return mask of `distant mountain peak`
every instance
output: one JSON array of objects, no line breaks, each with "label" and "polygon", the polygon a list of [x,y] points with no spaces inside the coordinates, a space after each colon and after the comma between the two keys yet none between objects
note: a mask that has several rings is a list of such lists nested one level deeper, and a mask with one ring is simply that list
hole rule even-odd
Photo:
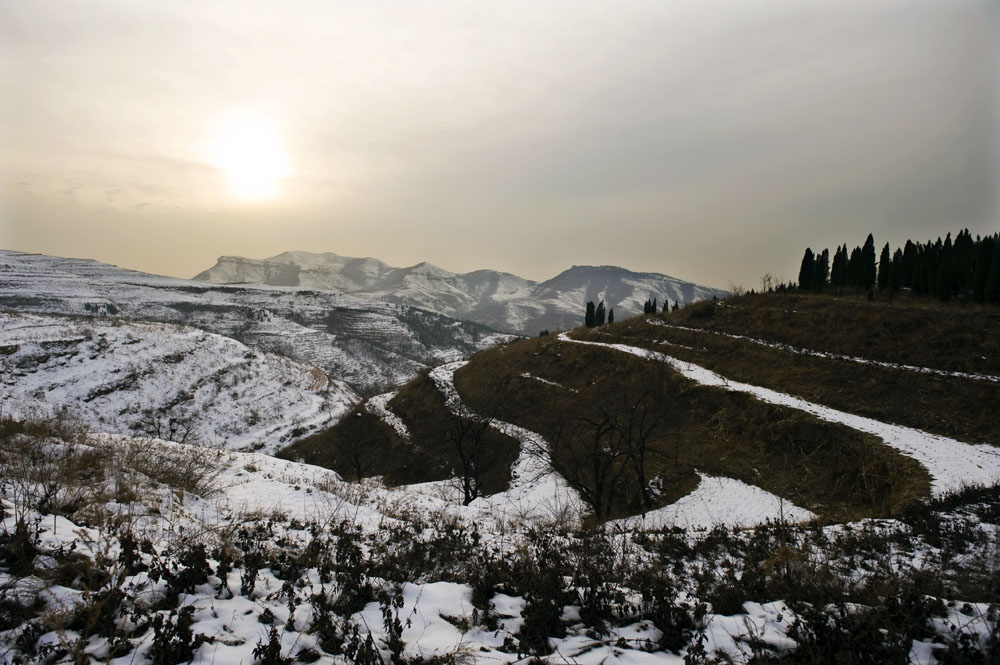
[{"label": "distant mountain peak", "polygon": [[216,265],[196,276],[196,280],[218,283],[257,283],[286,286],[299,286],[336,291],[431,310],[455,318],[470,320],[499,330],[532,335],[543,329],[569,329],[582,323],[587,300],[605,300],[608,306],[617,309],[620,318],[641,313],[646,299],[687,303],[727,293],[658,273],[642,273],[611,265],[575,265],[541,284],[510,273],[484,269],[463,273],[451,272],[425,261],[406,267],[392,267],[378,259],[346,257],[330,252],[320,254],[303,251],[286,251],[271,258],[260,260],[229,256],[220,257]]}]

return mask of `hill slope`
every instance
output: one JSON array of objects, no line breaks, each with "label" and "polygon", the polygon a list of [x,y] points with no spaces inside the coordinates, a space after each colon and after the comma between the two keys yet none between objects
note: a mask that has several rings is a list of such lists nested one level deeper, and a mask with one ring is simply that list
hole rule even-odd
[{"label": "hill slope", "polygon": [[125,322],[95,318],[0,314],[0,396],[6,417],[32,418],[64,416],[101,431],[150,436],[178,441],[196,442],[213,447],[273,451],[293,439],[334,424],[359,398],[346,384],[331,380],[316,367],[284,357],[252,349],[230,338],[187,327],[168,324]]},{"label": "hill slope", "polygon": [[[582,508],[598,519],[634,514],[665,516],[703,487],[702,474],[729,479],[783,498],[789,515],[801,508],[831,520],[870,515],[894,515],[916,500],[957,490],[968,484],[1000,483],[1000,440],[990,406],[1000,399],[1000,378],[980,373],[960,372],[956,368],[987,370],[994,366],[993,342],[983,342],[980,357],[967,367],[959,346],[936,352],[930,330],[945,329],[954,315],[977,336],[992,336],[992,312],[920,309],[919,315],[932,321],[904,340],[914,346],[905,357],[932,363],[928,366],[902,365],[894,344],[867,343],[868,358],[859,357],[858,330],[875,331],[888,319],[917,315],[901,304],[892,317],[875,304],[794,298],[746,297],[719,304],[701,303],[670,314],[635,318],[593,330],[516,342],[482,352],[453,372],[453,387],[436,386],[463,406],[460,411],[431,396],[433,382],[419,381],[363,407],[348,421],[288,449],[282,453],[347,471],[344,453],[362,430],[371,462],[364,475],[387,473],[392,455],[382,455],[402,438],[461,480],[468,470],[447,459],[469,445],[453,439],[451,450],[439,451],[449,417],[520,429],[519,450],[555,472],[577,493]],[[807,350],[784,343],[790,329],[815,344]],[[744,335],[736,335],[744,318],[758,322]],[[781,304],[786,313],[767,313]],[[416,476],[406,482],[432,479]]]},{"label": "hill slope", "polygon": [[334,379],[342,380],[361,392],[402,383],[427,367],[465,356],[506,338],[478,324],[458,321],[417,308],[372,301],[333,292],[291,287],[255,286],[220,286],[135,272],[91,260],[59,258],[0,250],[0,310],[81,316],[112,317],[183,324],[237,339],[251,346],[286,354],[315,365]]},{"label": "hill slope", "polygon": [[620,317],[641,312],[646,299],[684,303],[724,296],[725,292],[656,273],[638,273],[611,266],[575,266],[551,279],[538,283],[507,273],[490,270],[480,270],[468,273],[453,273],[427,263],[401,268],[392,267],[376,259],[343,257],[332,253],[318,254],[295,251],[260,260],[231,256],[220,257],[215,266],[197,275],[194,279],[215,283],[252,283],[325,289],[432,310],[454,318],[473,321],[501,330],[533,336],[543,329],[561,330],[572,328],[581,322],[586,302],[605,300],[608,308],[617,308]]},{"label": "hill slope", "polygon": [[[544,662],[610,663],[757,662],[994,662],[997,651],[997,491],[971,491],[911,511],[902,521],[888,520],[801,529],[785,521],[755,528],[656,530],[618,522],[613,529],[574,530],[552,502],[547,518],[521,511],[512,492],[506,505],[478,501],[463,507],[443,484],[391,489],[374,483],[350,484],[324,469],[252,453],[213,450],[164,441],[100,435],[0,418],[0,589],[0,650],[10,662],[29,662],[48,656],[155,665],[169,662],[218,663],[464,662],[488,664],[526,662],[526,653],[548,658]],[[728,480],[704,476],[698,489],[675,507],[697,527],[748,514],[764,493]],[[720,487],[730,501],[717,501]]]}]

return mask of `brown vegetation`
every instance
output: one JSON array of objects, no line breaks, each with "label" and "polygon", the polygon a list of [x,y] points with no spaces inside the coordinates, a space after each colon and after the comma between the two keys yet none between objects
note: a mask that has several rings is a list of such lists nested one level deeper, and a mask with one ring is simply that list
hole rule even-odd
[{"label": "brown vegetation", "polygon": [[[598,519],[634,514],[677,500],[697,485],[697,472],[733,477],[782,496],[830,521],[877,515],[895,515],[929,492],[929,475],[919,464],[873,437],[790,408],[765,404],[748,395],[694,384],[664,364],[612,350],[564,343],[552,336],[506,344],[479,354],[455,374],[456,387],[471,411],[457,424],[430,378],[419,378],[403,389],[389,405],[412,431],[414,442],[403,442],[388,426],[361,410],[330,432],[302,442],[288,455],[331,466],[351,478],[360,474],[329,456],[353,444],[373,454],[373,466],[359,475],[384,474],[389,483],[403,483],[457,476],[465,480],[465,500],[505,487],[518,446],[485,426],[494,417],[539,433],[547,440],[553,468],[581,493]],[[575,334],[652,349],[713,369],[728,378],[781,391],[844,411],[935,432],[972,442],[1000,443],[990,405],[1000,400],[1000,383],[926,373],[798,353],[709,332],[733,334],[817,351],[954,372],[1000,374],[1000,315],[993,309],[906,298],[885,301],[796,294],[743,296],[721,303],[701,302],[661,317],[668,324],[700,329],[695,332],[651,324],[637,318]],[[463,456],[470,450],[491,455],[476,468],[490,473],[489,481],[471,480]],[[478,429],[494,439],[485,447],[473,432]]]},{"label": "brown vegetation", "polygon": [[[663,352],[716,371],[729,379],[778,390],[846,412],[919,429],[973,443],[1000,445],[1000,435],[992,405],[1000,402],[1000,382],[917,372],[834,358],[817,357],[714,334],[673,329],[633,319],[613,328],[616,341]],[[886,362],[902,362],[903,355],[885,342],[885,326],[892,326],[884,303],[851,302],[854,314],[850,324],[830,322],[820,305],[832,302],[831,309],[847,315],[840,302],[825,296],[748,296],[737,300],[737,307],[700,303],[663,317],[665,323],[712,331],[717,331],[810,349]],[[955,310],[964,317],[968,330],[962,340],[938,353],[929,348],[942,332],[932,325],[937,316],[924,315],[928,321],[920,326],[926,342],[910,336],[900,343],[916,347],[906,353],[907,362],[950,371],[966,365],[954,349],[978,343],[981,330],[989,330],[996,315],[993,310],[937,305],[941,310]],[[797,306],[812,323],[800,332],[790,321],[796,314],[781,315],[771,305],[776,298]],[[987,358],[975,367],[987,370],[1000,351],[988,351],[996,345],[995,339],[983,343],[982,353],[965,350],[965,356],[981,355]],[[869,343],[854,347],[850,340],[867,339]],[[979,311],[978,325],[972,323],[973,310]],[[752,305],[758,299],[763,303],[761,313]],[[941,327],[951,331],[951,322]],[[811,334],[816,342],[807,343]]]},{"label": "brown vegetation", "polygon": [[670,314],[668,320],[683,325],[766,339],[794,346],[887,362],[934,368],[942,370],[1000,375],[1000,309],[984,305],[944,303],[928,298],[902,297],[869,301],[864,298],[809,294],[759,294],[730,298],[720,307],[709,301],[697,303]]},{"label": "brown vegetation", "polygon": [[[695,471],[732,477],[756,485],[808,508],[829,519],[892,514],[910,502],[927,495],[930,478],[917,463],[882,444],[878,439],[791,409],[764,404],[747,395],[697,385],[677,375],[666,365],[611,350],[563,343],[551,337],[526,341],[484,352],[456,373],[456,386],[474,410],[495,397],[498,385],[509,385],[497,416],[541,433],[553,444],[554,461],[564,476],[578,474],[593,487],[599,483],[596,474],[583,465],[594,465],[594,456],[588,453],[586,434],[595,435],[598,424],[609,416],[628,419],[627,411],[652,387],[648,409],[659,420],[649,439],[646,477],[661,488],[656,504],[670,503],[691,490],[697,482]],[[629,463],[629,455],[604,460],[612,482],[606,516],[636,513],[643,509],[643,498],[635,474],[621,468]],[[614,333],[616,326],[602,330]]]},{"label": "brown vegetation", "polygon": [[[508,486],[511,466],[519,451],[517,442],[467,417],[457,416],[449,411],[442,394],[427,375],[422,375],[404,386],[388,407],[403,420],[410,432],[411,441],[405,440],[383,421],[360,406],[332,428],[297,442],[280,453],[282,457],[301,460],[333,469],[348,479],[381,475],[388,485],[399,485],[454,478],[467,479],[475,488],[475,496],[500,492]],[[467,456],[473,448],[475,460],[471,463]]]}]

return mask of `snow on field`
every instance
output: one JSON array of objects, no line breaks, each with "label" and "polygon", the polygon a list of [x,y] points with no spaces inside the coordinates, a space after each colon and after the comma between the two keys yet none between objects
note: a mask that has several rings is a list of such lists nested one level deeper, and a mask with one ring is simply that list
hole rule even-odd
[{"label": "snow on field", "polygon": [[[165,554],[193,537],[211,549],[218,542],[224,543],[242,528],[268,523],[269,541],[300,542],[303,549],[312,537],[309,530],[295,524],[352,525],[366,534],[378,534],[413,515],[434,523],[433,515],[462,518],[477,526],[486,542],[507,552],[521,545],[517,532],[528,524],[486,518],[490,510],[483,504],[463,508],[454,501],[434,501],[410,488],[388,489],[375,484],[344,483],[333,471],[252,452],[208,451],[218,474],[213,483],[219,490],[207,498],[150,485],[141,500],[145,507],[131,523],[137,537],[150,539],[156,551]],[[221,580],[197,586],[178,601],[192,610],[191,632],[213,639],[196,650],[192,663],[236,664],[258,662],[253,649],[268,640],[270,624],[287,626],[277,632],[283,655],[317,648],[317,609],[309,602],[289,607],[285,583],[269,568],[258,569],[253,590],[242,589],[246,579],[238,568]],[[492,603],[498,624],[492,630],[476,623],[470,585],[439,581],[407,583],[387,589],[401,598],[392,615],[400,620],[404,657],[424,659],[457,655],[463,662],[512,663],[522,658],[505,644],[524,624],[525,599],[497,593]],[[584,664],[616,662],[644,664],[683,663],[682,656],[647,650],[660,634],[648,621],[609,628],[609,636],[594,637],[579,620],[579,608],[569,607],[564,618],[572,628],[564,638],[551,638],[555,659]],[[87,557],[107,556],[113,563],[121,550],[115,536],[98,528],[85,528],[62,517],[45,516],[39,520],[39,546],[55,549],[70,547]],[[0,584],[28,598],[37,591],[50,610],[70,613],[87,602],[87,597],[73,588],[49,585],[36,578],[17,580],[0,571]],[[369,602],[348,620],[384,648],[388,638],[381,603]],[[142,445],[180,454],[206,451],[186,444],[100,434],[89,441],[96,446]],[[164,581],[153,582],[145,572],[123,577],[117,587],[153,601],[164,593]],[[155,644],[155,630],[129,637],[132,650],[126,662],[149,663]],[[325,582],[312,570],[300,595],[315,600],[319,595],[335,598],[340,591],[336,582]],[[72,645],[77,635],[71,631],[56,631],[42,636],[41,644]],[[13,504],[5,498],[1,531],[11,534],[15,529]],[[719,648],[733,650],[737,633],[728,637],[721,628],[710,631]],[[341,660],[321,654],[319,665],[333,665]],[[231,593],[216,593],[215,585],[226,582]],[[101,657],[99,645],[92,655]],[[113,574],[122,575],[116,564]]]},{"label": "snow on field", "polygon": [[520,375],[523,378],[527,378],[535,380],[547,385],[560,388],[574,392],[579,392],[575,389],[566,387],[561,384],[533,375],[527,372],[525,372]]},{"label": "snow on field", "polygon": [[[143,567],[130,571],[123,562],[121,532],[98,519],[90,528],[56,515],[24,513],[23,496],[1,483],[0,533],[13,534],[18,513],[38,529],[36,546],[41,553],[60,552],[99,561],[114,588],[135,604],[118,619],[126,628],[117,642],[118,658],[109,658],[110,641],[94,636],[84,643],[93,659],[119,663],[149,664],[165,645],[157,629],[137,617],[177,617],[172,608],[189,607],[191,633],[211,638],[193,652],[192,664],[235,665],[262,661],[255,651],[275,636],[282,656],[327,665],[346,662],[321,645],[322,615],[344,590],[342,578],[324,574],[311,562],[290,576],[277,565],[277,550],[292,553],[286,564],[307,553],[316,540],[332,539],[340,569],[343,535],[357,529],[370,538],[362,546],[373,547],[387,532],[410,523],[424,525],[403,533],[412,538],[430,537],[455,517],[476,528],[483,546],[506,557],[524,551],[532,523],[485,519],[481,506],[462,507],[456,499],[435,499],[417,487],[385,488],[376,482],[346,483],[330,470],[255,453],[206,449],[184,444],[114,435],[91,435],[84,446],[138,448],[183,459],[201,455],[200,471],[214,473],[213,491],[201,495],[143,479],[152,467],[143,462],[132,481],[144,491],[129,502],[110,501],[100,509],[119,513],[137,539],[150,539],[139,556]],[[527,598],[494,592],[490,602],[494,619],[492,626],[472,604],[472,586],[433,578],[420,581],[403,578],[398,583],[371,577],[367,580],[384,599],[365,603],[338,625],[356,627],[362,639],[370,635],[382,661],[389,662],[387,621],[398,621],[402,657],[486,664],[525,662],[511,643],[526,620]],[[650,620],[609,624],[602,635],[592,629],[568,595],[561,620],[566,636],[548,639],[553,652],[545,662],[599,665],[614,663],[684,663],[684,655],[657,650],[658,631]],[[787,635],[797,616],[783,602],[748,602],[734,615],[715,614],[711,608],[699,619],[706,650],[735,663],[747,663],[762,644],[782,653],[796,645]],[[8,600],[21,599],[47,616],[72,616],[98,596],[79,590],[69,578],[18,577],[0,569],[0,585]],[[946,617],[934,618],[938,636],[961,631],[987,640],[991,626],[987,604],[949,606]],[[187,558],[178,569],[177,558],[201,544],[210,561],[204,580],[163,605],[172,577],[152,571],[159,560],[175,575],[193,565]],[[735,504],[712,503],[719,495],[703,493],[715,485],[733,499],[762,505],[772,500],[745,486],[734,489],[732,481],[704,476],[698,490],[678,504],[701,496],[700,513],[735,510]],[[15,644],[22,627],[0,629],[0,663],[10,663],[21,647]],[[71,650],[80,635],[72,630],[61,628],[39,635],[40,643]],[[930,662],[940,639],[913,642],[914,662]],[[217,545],[242,547],[243,560],[224,570]],[[623,529],[612,529],[622,540],[615,540],[614,550],[641,556]],[[248,555],[256,546],[267,552],[266,564],[250,571]],[[679,589],[676,598],[692,610],[700,600]],[[507,431],[522,437],[528,434],[516,428]]]},{"label": "snow on field", "polygon": [[694,490],[671,504],[645,514],[609,522],[610,526],[630,530],[649,529],[678,528],[703,530],[718,526],[734,527],[760,524],[767,521],[797,523],[815,519],[815,514],[760,488],[732,478],[713,476],[699,473],[700,482]]},{"label": "snow on field", "polygon": [[359,399],[343,382],[333,381],[313,366],[281,356],[252,349],[232,339],[193,328],[169,324],[128,322],[93,318],[0,314],[0,397],[3,401],[3,415],[15,418],[49,418],[62,414],[98,430],[197,442],[214,447],[273,451],[298,437],[332,425]]},{"label": "snow on field", "polygon": [[368,399],[365,405],[366,410],[381,419],[396,431],[399,436],[406,440],[410,440],[411,438],[409,431],[402,419],[400,418],[388,408],[388,402],[392,400],[396,395],[398,391],[392,391],[390,392],[376,395]]},{"label": "snow on field", "polygon": [[[487,497],[481,497],[472,502],[468,508],[480,518],[503,522],[513,519],[522,520],[563,521],[567,523],[578,523],[585,510],[583,502],[577,493],[568,486],[563,478],[552,471],[548,459],[549,445],[541,435],[510,423],[494,419],[490,424],[492,428],[520,443],[520,453],[512,466],[510,486],[506,491]],[[454,373],[467,362],[465,360],[440,366],[431,371],[430,377],[445,397],[446,404],[453,413],[467,417],[478,417],[463,403],[454,383]]]},{"label": "snow on field", "polygon": [[807,412],[823,420],[839,423],[860,431],[880,437],[890,446],[921,463],[932,477],[932,493],[936,496],[975,485],[990,486],[1000,482],[1000,448],[985,444],[973,445],[919,430],[886,423],[836,410],[766,388],[733,381],[698,365],[682,361],[662,353],[628,345],[593,342],[572,339],[564,332],[558,337],[561,341],[609,348],[659,362],[665,362],[685,377],[700,384],[750,394],[763,401]]},{"label": "snow on field", "polygon": [[813,350],[741,335],[719,331],[668,324],[660,319],[644,319],[647,323],[673,329],[696,333],[711,334],[732,339],[750,342],[754,344],[798,354],[870,365],[891,369],[944,376],[995,382],[1000,382],[1000,376],[943,370],[932,368],[873,360],[860,357]]}]

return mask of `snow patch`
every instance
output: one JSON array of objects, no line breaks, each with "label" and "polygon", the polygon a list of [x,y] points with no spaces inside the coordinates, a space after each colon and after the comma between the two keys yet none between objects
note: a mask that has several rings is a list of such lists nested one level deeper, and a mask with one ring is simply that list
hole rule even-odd
[{"label": "snow patch", "polygon": [[649,512],[644,515],[626,518],[609,522],[610,526],[627,530],[683,528],[687,529],[704,530],[719,526],[731,527],[744,526],[754,526],[768,521],[797,523],[809,521],[816,518],[815,514],[761,488],[730,478],[699,473],[700,481],[695,489],[672,504]]}]

